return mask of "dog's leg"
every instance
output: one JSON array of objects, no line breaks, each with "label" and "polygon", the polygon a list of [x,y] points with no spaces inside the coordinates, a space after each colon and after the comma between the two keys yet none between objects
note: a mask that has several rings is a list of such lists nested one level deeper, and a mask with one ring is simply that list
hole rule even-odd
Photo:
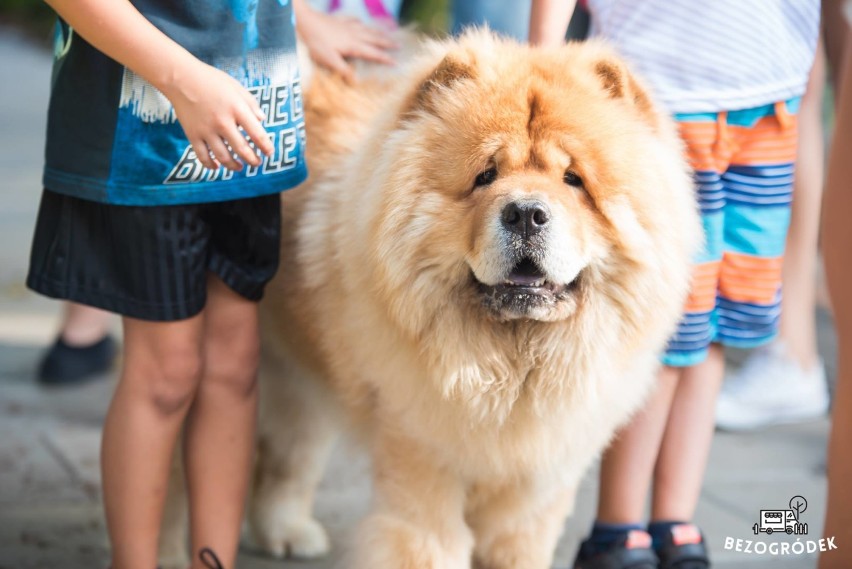
[{"label": "dog's leg", "polygon": [[355,569],[470,569],[472,536],[463,518],[464,496],[463,484],[457,475],[447,469],[416,444],[397,437],[382,437],[373,450],[374,486],[374,511],[363,520],[356,534],[352,561],[345,566]]},{"label": "dog's leg", "polygon": [[568,488],[553,479],[543,480],[529,480],[524,482],[497,486],[477,486],[472,492],[467,517],[475,536],[474,569],[547,569],[551,567],[553,556],[565,519],[573,507],[576,486]]},{"label": "dog's leg", "polygon": [[325,387],[303,370],[279,365],[273,366],[267,361],[261,365],[261,405],[258,454],[252,495],[249,502],[248,523],[248,536],[253,545],[276,557],[316,558],[329,552],[329,541],[325,530],[312,515],[314,496],[338,432],[336,417],[340,414],[334,408]]},{"label": "dog's leg", "polygon": [[185,569],[189,564],[188,526],[189,528],[188,503],[180,443],[178,444],[172,462],[159,541],[158,556],[162,569]]}]

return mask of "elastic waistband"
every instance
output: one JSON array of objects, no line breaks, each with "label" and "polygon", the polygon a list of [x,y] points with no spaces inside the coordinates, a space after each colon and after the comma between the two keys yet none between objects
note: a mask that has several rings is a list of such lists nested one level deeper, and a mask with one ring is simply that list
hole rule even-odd
[{"label": "elastic waistband", "polygon": [[795,115],[799,109],[801,101],[801,95],[790,99],[753,108],[721,112],[707,113],[678,113],[673,116],[679,122],[716,122],[720,116],[724,117],[728,126],[752,127],[761,119],[768,116]]}]

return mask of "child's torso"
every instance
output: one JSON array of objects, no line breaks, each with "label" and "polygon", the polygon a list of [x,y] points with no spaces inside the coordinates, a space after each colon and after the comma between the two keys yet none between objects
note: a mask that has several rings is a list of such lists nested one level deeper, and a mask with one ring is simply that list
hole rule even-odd
[{"label": "child's torso", "polygon": [[592,17],[592,33],[608,39],[648,82],[657,96],[671,112],[710,112],[754,107],[802,95],[817,43],[820,8],[818,0],[588,0]]},{"label": "child's torso", "polygon": [[134,5],[158,28],[198,58],[232,75],[254,94],[266,115],[264,125],[276,148],[273,155],[265,158],[262,166],[237,172],[204,169],[190,146],[168,100],[147,81],[97,51],[62,24],[58,29],[56,62],[48,125],[48,137],[44,183],[48,189],[108,203],[143,205],[160,205],[228,200],[271,193],[299,183],[305,176],[303,149],[304,130],[292,8],[288,0],[199,0],[180,2],[165,0],[133,0]]}]

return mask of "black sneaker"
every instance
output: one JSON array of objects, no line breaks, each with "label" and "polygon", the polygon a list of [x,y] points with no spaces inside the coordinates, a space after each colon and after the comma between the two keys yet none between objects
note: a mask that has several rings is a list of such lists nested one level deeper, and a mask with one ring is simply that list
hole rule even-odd
[{"label": "black sneaker", "polygon": [[601,551],[587,540],[582,543],[574,564],[574,569],[659,569],[658,559],[651,546],[652,542],[650,535],[646,532],[641,530],[631,530],[615,541],[608,549]]},{"label": "black sneaker", "polygon": [[703,536],[699,529],[693,524],[681,524],[672,527],[671,532],[666,536],[662,545],[657,550],[657,554],[660,560],[660,569],[707,569],[711,567]]},{"label": "black sneaker", "polygon": [[46,353],[40,364],[37,377],[43,385],[70,385],[82,383],[91,379],[101,376],[111,369],[117,353],[117,345],[112,336],[108,335],[91,346],[78,347],[67,345],[60,336]]}]

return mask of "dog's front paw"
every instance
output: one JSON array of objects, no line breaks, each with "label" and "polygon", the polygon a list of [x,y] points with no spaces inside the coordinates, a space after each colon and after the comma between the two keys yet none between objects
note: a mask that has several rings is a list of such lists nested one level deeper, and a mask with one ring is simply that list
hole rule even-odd
[{"label": "dog's front paw", "polygon": [[278,558],[291,557],[301,559],[312,559],[324,556],[330,551],[330,543],[326,532],[322,525],[314,519],[309,517],[291,517],[284,515],[271,515],[259,524],[257,519],[250,526],[249,535],[253,545],[268,554]]}]

